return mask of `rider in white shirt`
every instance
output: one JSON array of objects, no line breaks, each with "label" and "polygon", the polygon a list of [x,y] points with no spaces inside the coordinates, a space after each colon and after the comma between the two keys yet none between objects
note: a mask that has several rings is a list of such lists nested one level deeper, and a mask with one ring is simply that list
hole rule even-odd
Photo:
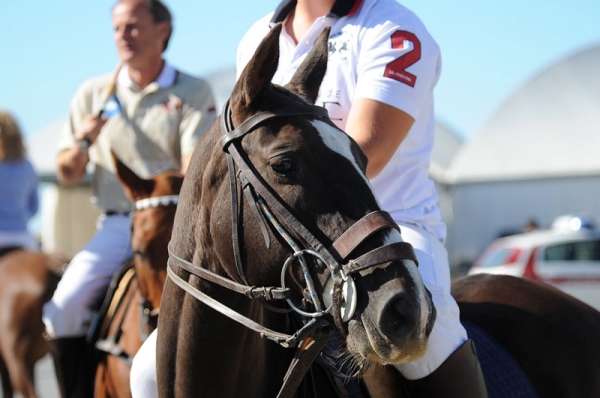
[{"label": "rider in white shirt", "polygon": [[[330,27],[328,67],[316,103],[327,108],[334,123],[357,141],[369,159],[367,174],[383,209],[389,212],[401,228],[403,239],[413,245],[419,262],[419,270],[425,284],[432,295],[437,312],[437,317],[430,339],[429,348],[424,357],[414,362],[394,365],[407,380],[408,389],[416,396],[473,397],[486,397],[485,384],[473,346],[460,322],[458,306],[450,294],[450,275],[447,252],[444,247],[446,228],[441,219],[435,187],[428,174],[435,129],[433,91],[441,73],[441,59],[439,47],[415,14],[394,0],[283,0],[275,11],[256,22],[245,35],[238,48],[237,69],[239,75],[263,38],[274,24],[281,22],[284,28],[280,37],[280,60],[273,82],[282,85],[288,82],[312,47],[315,40],[325,27]],[[447,377],[457,366],[462,368],[461,377]]]},{"label": "rider in white shirt", "polygon": [[[423,281],[431,293],[437,314],[428,349],[424,357],[414,362],[395,365],[405,379],[405,384],[412,397],[487,398],[486,387],[473,344],[460,322],[458,306],[450,294],[450,274],[447,254],[444,244],[446,229],[441,219],[434,183],[428,176],[435,124],[433,101],[433,90],[440,76],[441,60],[439,47],[415,14],[394,0],[284,0],[275,11],[262,18],[251,27],[239,44],[237,58],[237,70],[239,75],[268,31],[277,23],[283,23],[280,45],[279,66],[272,82],[282,85],[289,81],[312,47],[315,40],[325,27],[330,27],[328,68],[316,104],[326,107],[333,122],[357,141],[369,159],[367,174],[383,209],[389,212],[401,227],[403,239],[413,245]],[[155,380],[154,348],[145,343],[136,357],[132,374],[132,391],[135,385],[145,386],[147,394]]]}]

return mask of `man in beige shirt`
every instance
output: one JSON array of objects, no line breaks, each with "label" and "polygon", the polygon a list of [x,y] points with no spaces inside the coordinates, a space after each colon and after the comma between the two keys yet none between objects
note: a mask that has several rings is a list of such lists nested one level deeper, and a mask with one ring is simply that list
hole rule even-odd
[{"label": "man in beige shirt", "polygon": [[115,93],[105,105],[105,93],[113,78],[111,74],[89,79],[80,86],[71,102],[68,120],[62,133],[57,161],[58,178],[65,185],[78,184],[84,177],[89,165],[93,166],[92,201],[103,213],[97,223],[97,232],[88,244],[73,258],[52,298],[44,307],[43,317],[55,362],[59,384],[63,397],[88,397],[90,393],[91,375],[88,365],[85,337],[95,312],[113,275],[131,255],[129,214],[134,208],[116,177],[111,150],[131,169],[142,178],[149,178],[163,171],[177,169],[185,173],[195,145],[215,119],[214,99],[207,82],[176,70],[162,58],[172,32],[171,13],[160,0],[119,0],[112,10],[114,38],[123,66],[117,74]]}]

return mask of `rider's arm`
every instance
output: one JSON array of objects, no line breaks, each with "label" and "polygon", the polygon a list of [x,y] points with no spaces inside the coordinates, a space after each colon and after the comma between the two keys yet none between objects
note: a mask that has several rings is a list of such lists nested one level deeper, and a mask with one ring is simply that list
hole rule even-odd
[{"label": "rider's arm", "polygon": [[408,133],[414,122],[413,117],[395,107],[370,99],[362,98],[354,101],[349,114],[346,131],[359,145],[368,157],[367,177],[370,179],[378,175],[391,158]]},{"label": "rider's arm", "polygon": [[57,159],[57,177],[62,184],[69,186],[79,183],[84,177],[86,173],[86,167],[89,160],[88,154],[86,146],[86,140],[90,145],[95,142],[102,127],[105,124],[106,120],[98,118],[94,115],[88,115],[82,122],[74,135],[75,141],[72,146],[59,152]]},{"label": "rider's arm", "polygon": [[[372,179],[380,173],[409,134],[417,118],[424,120],[429,116],[423,112],[430,109],[433,101],[432,94],[438,79],[441,66],[439,48],[422,24],[407,26],[394,23],[384,15],[375,17],[387,21],[372,29],[366,29],[361,41],[360,52],[356,62],[357,79],[352,104],[344,130],[356,140],[368,157],[367,177]],[[428,137],[415,137],[419,140]]]}]

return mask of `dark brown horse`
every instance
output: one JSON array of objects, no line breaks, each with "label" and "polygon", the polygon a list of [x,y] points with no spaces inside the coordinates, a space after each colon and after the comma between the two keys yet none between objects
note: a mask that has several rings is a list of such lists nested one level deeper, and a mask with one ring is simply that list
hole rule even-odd
[{"label": "dark brown horse", "polygon": [[[269,84],[277,66],[279,27],[271,30],[242,74],[221,117],[221,125],[214,125],[195,151],[176,216],[157,342],[158,387],[160,397],[228,396],[242,397],[307,396],[337,396],[317,366],[307,369],[329,335],[329,327],[335,328],[351,364],[358,368],[367,361],[378,363],[365,374],[370,394],[379,397],[406,397],[399,373],[382,364],[413,360],[423,353],[435,313],[411,262],[398,260],[410,254],[387,251],[386,244],[400,241],[388,222],[364,216],[378,209],[364,175],[364,158],[355,143],[329,123],[320,111],[307,104],[315,100],[326,62],[326,36],[322,36],[286,88]],[[473,276],[453,282],[453,290],[469,333],[478,342],[493,341],[491,351],[500,350],[527,378],[527,396],[550,397],[600,397],[600,313],[553,288],[520,279],[500,276]],[[495,373],[483,364],[490,397],[506,397],[490,389]],[[286,298],[293,315],[280,314],[277,298]],[[480,349],[482,360],[489,353]]]},{"label": "dark brown horse", "polygon": [[[600,333],[600,312],[580,301],[553,287],[534,281],[510,276],[478,274],[453,280],[452,293],[459,305],[463,322],[476,344],[490,398],[519,397],[557,398],[569,397],[600,397],[600,345],[597,340]],[[374,366],[365,375],[372,398],[408,397],[398,372],[388,367]]]},{"label": "dark brown horse", "polygon": [[50,351],[43,337],[44,325],[42,321],[42,305],[50,299],[63,272],[63,268],[67,260],[60,255],[22,250],[14,250],[0,258],[0,371],[2,378],[3,394],[5,398],[13,397],[13,393],[18,393],[24,398],[36,398],[36,394],[34,382],[34,369],[35,363]]},{"label": "dark brown horse", "polygon": [[[462,319],[486,331],[509,352],[528,378],[539,398],[580,397],[600,397],[600,345],[597,340],[600,335],[600,312],[553,287],[541,283],[515,277],[495,275],[475,275],[453,281],[452,293],[459,303]],[[483,367],[487,382],[492,378]]]},{"label": "dark brown horse", "polygon": [[272,28],[239,79],[219,123],[215,123],[196,148],[183,187],[173,232],[169,270],[162,301],[157,346],[158,385],[160,397],[258,397],[291,396],[297,390],[300,396],[334,396],[337,392],[317,365],[307,370],[334,328],[341,338],[354,371],[368,360],[384,362],[410,361],[423,355],[435,316],[430,297],[421,281],[410,245],[403,243],[396,225],[386,212],[381,212],[364,172],[367,159],[355,142],[331,123],[324,109],[313,105],[327,66],[327,31],[323,33],[290,83],[283,87],[270,84],[278,64],[279,27]]},{"label": "dark brown horse", "polygon": [[166,172],[158,175],[150,180],[141,179],[115,157],[117,176],[124,187],[127,195],[137,206],[132,219],[132,248],[134,253],[133,268],[125,268],[115,279],[112,297],[107,298],[104,310],[100,313],[104,316],[98,332],[99,341],[95,345],[102,351],[96,373],[94,398],[108,397],[119,398],[131,397],[129,378],[132,357],[137,353],[145,339],[156,327],[163,287],[166,276],[167,246],[170,239],[177,202],[184,175],[178,172]]}]

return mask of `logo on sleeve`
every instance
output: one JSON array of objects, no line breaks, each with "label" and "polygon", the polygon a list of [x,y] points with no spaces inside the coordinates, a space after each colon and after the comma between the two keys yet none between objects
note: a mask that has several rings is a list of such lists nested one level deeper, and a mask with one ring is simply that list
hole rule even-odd
[{"label": "logo on sleeve", "polygon": [[421,56],[421,44],[418,38],[412,33],[405,31],[398,30],[391,35],[391,47],[396,50],[400,50],[404,53],[399,57],[387,65],[384,74],[384,76],[394,79],[411,87],[414,87],[418,77],[405,70],[410,66],[420,60]]}]

